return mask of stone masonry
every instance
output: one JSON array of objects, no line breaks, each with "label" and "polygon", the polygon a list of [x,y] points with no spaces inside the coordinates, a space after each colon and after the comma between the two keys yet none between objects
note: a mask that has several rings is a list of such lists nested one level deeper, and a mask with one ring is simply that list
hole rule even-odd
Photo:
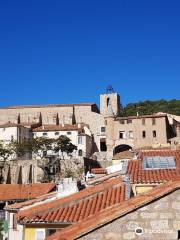
[{"label": "stone masonry", "polygon": [[178,239],[178,231],[180,231],[180,190],[178,190],[145,206],[138,209],[107,224],[94,230],[90,233],[85,236],[78,238],[84,240],[125,240],[135,239],[150,240],[154,239],[163,240],[173,240]]}]

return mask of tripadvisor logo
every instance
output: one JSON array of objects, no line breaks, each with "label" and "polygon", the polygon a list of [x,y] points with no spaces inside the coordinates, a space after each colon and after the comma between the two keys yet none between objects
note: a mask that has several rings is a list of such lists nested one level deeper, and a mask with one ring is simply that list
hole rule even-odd
[{"label": "tripadvisor logo", "polygon": [[142,228],[141,227],[137,227],[135,230],[135,234],[139,236],[143,234],[144,232]]}]

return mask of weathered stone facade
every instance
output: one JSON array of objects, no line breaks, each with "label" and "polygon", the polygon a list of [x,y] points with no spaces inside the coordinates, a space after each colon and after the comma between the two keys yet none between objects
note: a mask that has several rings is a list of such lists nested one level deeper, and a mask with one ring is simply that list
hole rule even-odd
[{"label": "weathered stone facade", "polygon": [[25,184],[32,183],[42,182],[42,181],[44,177],[44,173],[42,169],[38,165],[38,160],[32,159],[34,160],[30,160],[28,159],[26,160],[16,160],[8,161],[8,163],[6,163],[3,172],[4,183],[13,184],[17,184],[17,183],[21,184]]},{"label": "weathered stone facade", "polygon": [[120,240],[141,239],[145,240],[149,239],[150,240],[154,239],[163,240],[173,240],[178,239],[178,231],[180,231],[180,189],[145,206],[140,208],[139,209],[117,219],[103,226],[93,230],[92,232],[78,239],[85,240]]},{"label": "weathered stone facade", "polygon": [[[37,123],[41,120],[41,124],[57,124],[57,116],[58,118],[58,124],[66,124],[83,123],[88,125],[93,137],[93,152],[105,152],[105,159],[112,160],[114,150],[117,146],[126,144],[133,148],[153,147],[155,148],[166,147],[170,147],[168,140],[175,135],[171,135],[171,129],[166,115],[162,116],[139,116],[123,118],[119,117],[121,107],[119,94],[115,93],[109,93],[100,95],[100,112],[96,104],[91,103],[77,104],[44,105],[36,106],[17,106],[5,108],[0,108],[0,125],[8,122],[13,123],[17,123],[18,121],[23,125],[29,125],[33,123]],[[103,155],[99,155],[99,159],[103,159]]]}]

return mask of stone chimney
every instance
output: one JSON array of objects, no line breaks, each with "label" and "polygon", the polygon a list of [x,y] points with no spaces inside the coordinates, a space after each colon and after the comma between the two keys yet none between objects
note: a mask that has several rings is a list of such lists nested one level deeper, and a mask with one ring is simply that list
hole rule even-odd
[{"label": "stone chimney", "polygon": [[72,179],[73,178],[65,178],[61,180],[60,180],[57,185],[57,193],[58,197],[64,197],[72,194],[78,192],[77,181]]},{"label": "stone chimney", "polygon": [[125,185],[125,200],[127,200],[131,197],[132,191],[131,184],[130,183],[130,179],[128,175],[125,175],[123,179],[123,181]]}]

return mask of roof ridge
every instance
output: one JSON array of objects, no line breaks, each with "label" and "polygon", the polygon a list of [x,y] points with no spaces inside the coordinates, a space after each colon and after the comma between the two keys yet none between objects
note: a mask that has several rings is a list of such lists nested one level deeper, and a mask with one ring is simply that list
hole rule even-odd
[{"label": "roof ridge", "polygon": [[71,206],[85,199],[90,199],[90,198],[95,196],[102,192],[107,190],[111,188],[115,185],[123,185],[122,181],[119,177],[114,179],[108,180],[105,184],[104,182],[99,184],[95,186],[91,186],[81,191],[66,197],[53,200],[51,202],[39,204],[40,205],[30,207],[27,209],[23,209],[18,212],[18,218],[20,219],[24,217],[32,216],[38,213],[43,213],[48,207],[48,212],[50,212],[57,209],[60,206],[65,207],[69,205],[70,206]]},{"label": "roof ridge", "polygon": [[[140,207],[153,201],[165,195],[175,191],[180,188],[180,180],[176,181],[171,181],[163,185],[161,185],[148,192],[134,197],[126,201],[125,201],[121,204],[121,208],[120,209],[118,205],[114,205],[108,208],[103,210],[96,215],[97,216],[92,216],[78,223],[76,223],[62,230],[57,232],[49,237],[46,238],[46,240],[69,240],[74,239],[83,235],[99,227],[100,226],[105,224],[111,221],[135,210]],[[96,218],[96,220],[93,219]]]}]

